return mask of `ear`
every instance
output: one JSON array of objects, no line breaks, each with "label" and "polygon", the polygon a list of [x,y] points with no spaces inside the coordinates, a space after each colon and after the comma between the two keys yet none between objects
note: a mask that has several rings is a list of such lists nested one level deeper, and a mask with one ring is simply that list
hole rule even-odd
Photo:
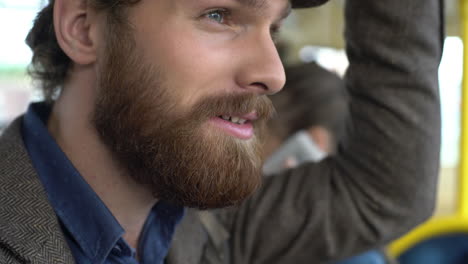
[{"label": "ear", "polygon": [[92,17],[88,8],[87,0],[56,0],[54,4],[54,25],[56,37],[59,45],[67,56],[76,64],[83,65],[88,65],[96,61],[97,40],[93,38],[92,30],[98,25],[93,24]]}]

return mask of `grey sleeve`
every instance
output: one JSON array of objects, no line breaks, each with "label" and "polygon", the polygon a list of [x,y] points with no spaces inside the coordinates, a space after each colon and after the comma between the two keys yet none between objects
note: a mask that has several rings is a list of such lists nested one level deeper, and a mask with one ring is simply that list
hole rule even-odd
[{"label": "grey sleeve", "polygon": [[230,243],[232,264],[321,263],[331,259],[342,258],[385,243],[400,236],[430,216],[433,210],[437,183],[440,141],[440,119],[438,85],[438,67],[441,56],[443,41],[443,0],[346,0],[346,29],[345,34],[350,65],[346,78],[347,88],[351,97],[349,118],[346,135],[336,156],[317,164],[307,164],[279,175],[266,179],[261,190],[237,209],[233,218]]}]

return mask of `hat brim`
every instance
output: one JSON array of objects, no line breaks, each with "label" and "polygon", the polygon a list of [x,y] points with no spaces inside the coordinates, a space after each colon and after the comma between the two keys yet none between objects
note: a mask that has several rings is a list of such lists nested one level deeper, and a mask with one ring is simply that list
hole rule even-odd
[{"label": "hat brim", "polygon": [[326,3],[329,0],[291,0],[292,6],[294,8],[301,8],[316,7]]}]

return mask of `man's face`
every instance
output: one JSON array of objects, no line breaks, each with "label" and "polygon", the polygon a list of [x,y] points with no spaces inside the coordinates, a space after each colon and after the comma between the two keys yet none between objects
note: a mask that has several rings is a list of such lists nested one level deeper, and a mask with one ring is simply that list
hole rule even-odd
[{"label": "man's face", "polygon": [[288,12],[288,2],[284,0],[143,0],[128,10],[129,24],[122,25],[111,23],[107,25],[106,44],[98,61],[98,77],[100,85],[93,115],[93,122],[101,138],[132,177],[151,188],[157,198],[168,200],[181,205],[202,208],[221,207],[241,202],[261,184],[261,140],[265,123],[273,111],[271,104],[266,95],[280,91],[285,81],[283,69],[275,48],[271,34]]}]

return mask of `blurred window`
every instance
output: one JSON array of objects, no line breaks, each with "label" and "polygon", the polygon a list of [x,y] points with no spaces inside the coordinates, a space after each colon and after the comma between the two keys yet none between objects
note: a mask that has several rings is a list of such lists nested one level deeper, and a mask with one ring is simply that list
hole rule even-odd
[{"label": "blurred window", "polygon": [[25,43],[26,36],[40,7],[45,4],[48,0],[0,0],[0,31],[2,35],[2,41],[0,41],[0,133],[4,126],[20,113],[24,111],[31,97],[32,87],[30,79],[26,76],[26,68],[30,61],[31,57],[31,52],[29,48]]}]

